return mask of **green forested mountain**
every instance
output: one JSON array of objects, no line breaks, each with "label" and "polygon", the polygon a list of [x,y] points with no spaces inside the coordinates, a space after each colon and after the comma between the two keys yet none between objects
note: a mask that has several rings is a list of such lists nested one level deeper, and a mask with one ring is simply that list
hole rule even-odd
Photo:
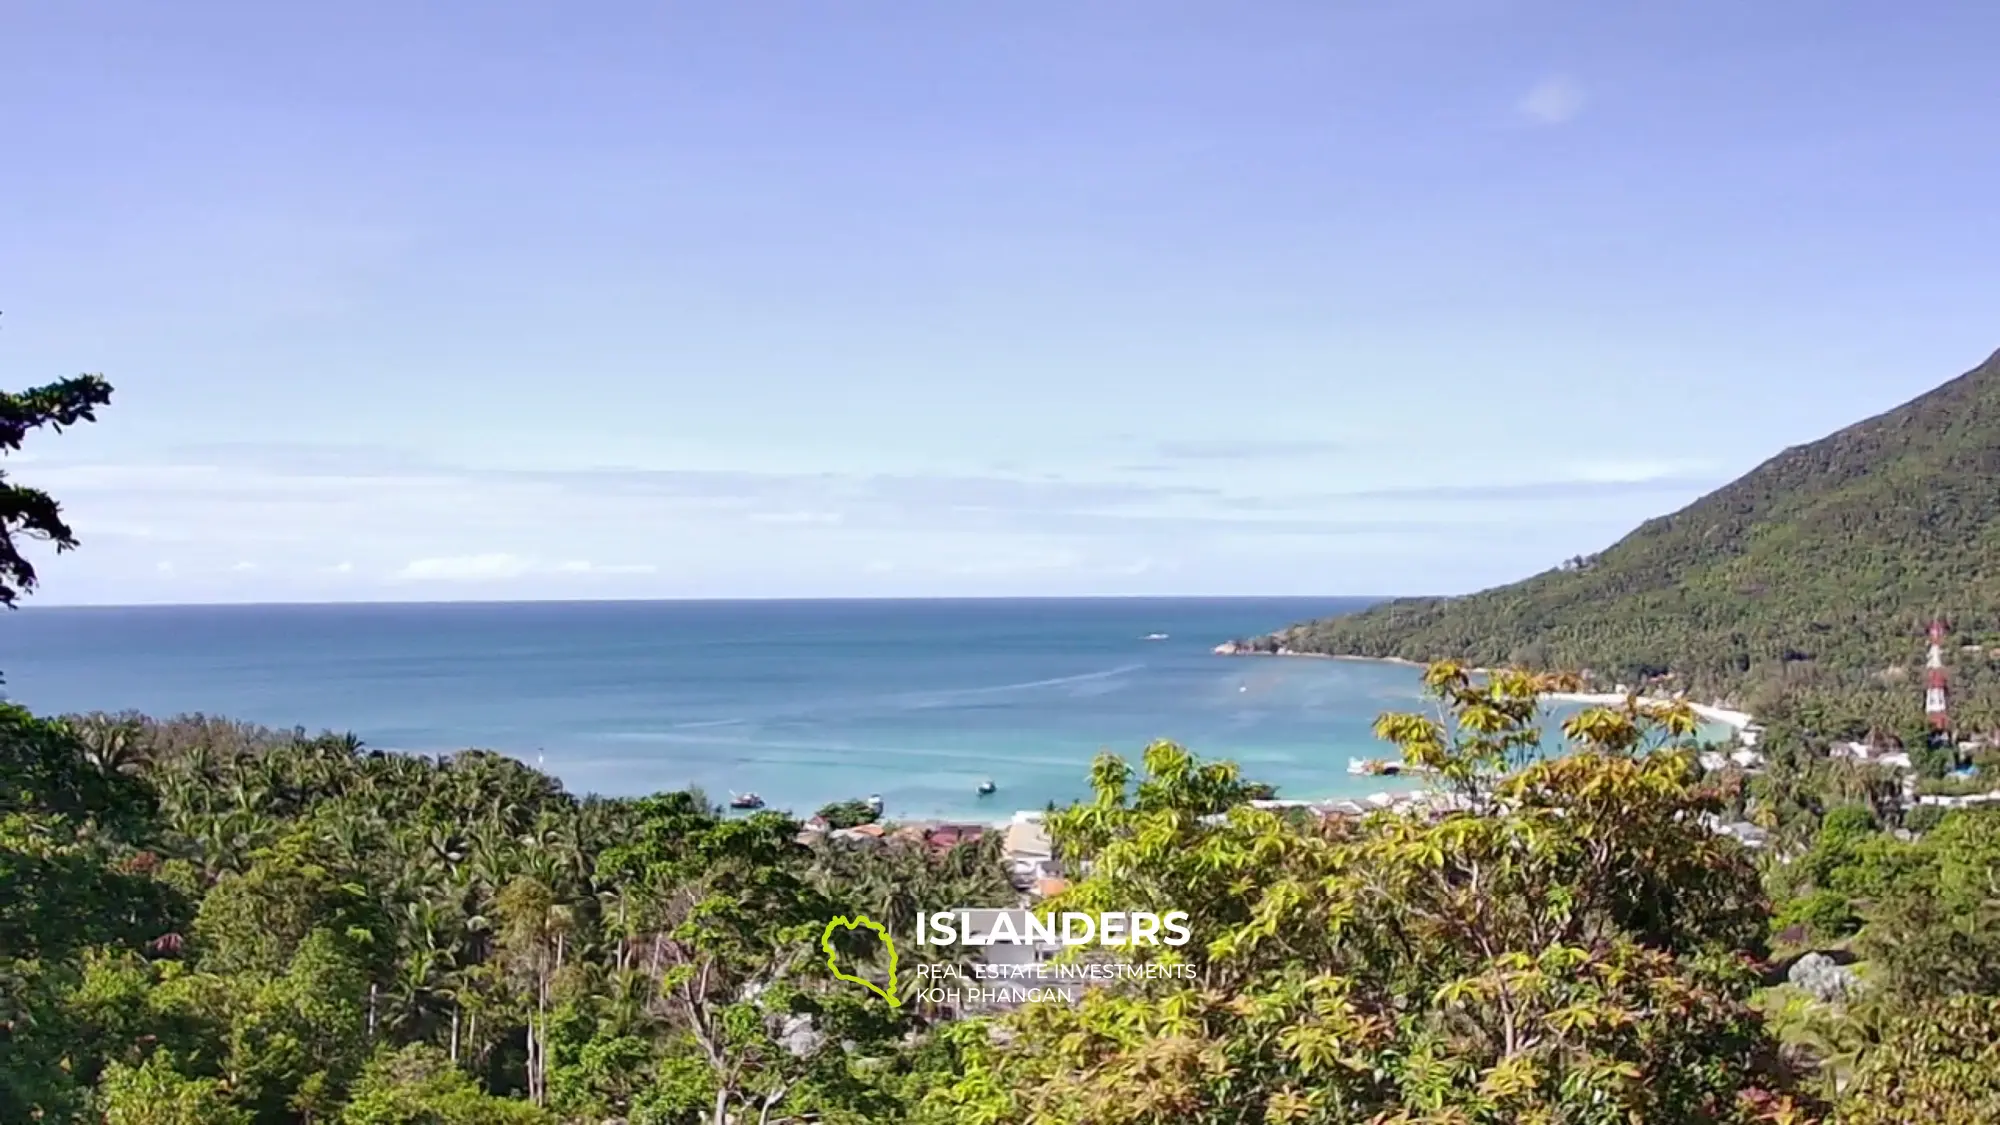
[{"label": "green forested mountain", "polygon": [[[1786,449],[1743,477],[1672,514],[1651,520],[1601,553],[1509,585],[1462,597],[1398,599],[1354,615],[1302,624],[1251,643],[1259,648],[1423,660],[1452,657],[1478,664],[1516,663],[1587,670],[1604,683],[1666,676],[1701,693],[1746,700],[1776,687],[1899,690],[1918,706],[1906,679],[1922,658],[1924,625],[1938,612],[1953,622],[1962,644],[2000,638],[2000,352],[1980,366],[1909,403],[1809,444]],[[1989,674],[1984,653],[1954,653],[1965,690],[1984,695]]]}]

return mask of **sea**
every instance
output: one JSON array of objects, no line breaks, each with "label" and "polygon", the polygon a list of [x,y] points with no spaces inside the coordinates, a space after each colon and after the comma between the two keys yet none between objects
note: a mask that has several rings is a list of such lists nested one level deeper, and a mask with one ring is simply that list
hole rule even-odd
[{"label": "sea", "polygon": [[285,728],[351,732],[376,749],[432,754],[476,747],[508,753],[559,777],[572,792],[621,796],[697,786],[719,801],[750,792],[803,817],[827,802],[879,794],[889,817],[988,821],[1089,796],[1088,765],[1102,751],[1136,760],[1152,740],[1171,739],[1204,757],[1229,759],[1288,799],[1354,798],[1408,789],[1412,782],[1350,774],[1351,760],[1395,755],[1370,732],[1381,712],[1423,707],[1416,669],[1390,663],[1214,655],[1218,642],[1363,608],[1375,599],[1333,598],[679,601],[26,608],[0,616],[0,670],[8,698],[40,714],[137,711],[160,717],[201,712]]}]

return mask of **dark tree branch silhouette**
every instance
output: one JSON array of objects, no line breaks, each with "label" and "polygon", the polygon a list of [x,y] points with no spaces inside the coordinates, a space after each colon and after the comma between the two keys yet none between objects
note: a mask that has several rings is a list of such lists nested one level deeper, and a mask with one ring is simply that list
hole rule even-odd
[{"label": "dark tree branch silhouette", "polygon": [[[60,505],[44,491],[11,482],[4,470],[0,470],[0,604],[12,608],[21,595],[32,591],[37,581],[35,569],[20,549],[23,540],[50,542],[58,553],[78,546],[73,530],[62,518]],[[95,421],[95,409],[109,404],[113,387],[99,375],[85,374],[16,393],[0,392],[0,453],[18,453],[29,433],[45,427],[59,434],[67,426]]]}]

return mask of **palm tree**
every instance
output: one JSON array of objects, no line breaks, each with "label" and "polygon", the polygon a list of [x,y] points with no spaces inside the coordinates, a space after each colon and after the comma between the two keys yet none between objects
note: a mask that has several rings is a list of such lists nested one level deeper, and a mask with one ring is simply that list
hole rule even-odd
[{"label": "palm tree", "polygon": [[82,747],[85,759],[96,769],[107,774],[132,775],[149,763],[149,755],[141,725],[131,717],[113,717],[98,712],[69,721],[66,726]]}]

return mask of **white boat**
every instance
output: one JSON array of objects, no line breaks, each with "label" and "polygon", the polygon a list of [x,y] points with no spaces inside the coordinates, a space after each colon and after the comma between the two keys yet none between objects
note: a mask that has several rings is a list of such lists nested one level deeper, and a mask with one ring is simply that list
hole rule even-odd
[{"label": "white boat", "polygon": [[1147,641],[1158,641],[1168,639],[1168,634],[1162,633],[1151,633],[1142,638]]}]

